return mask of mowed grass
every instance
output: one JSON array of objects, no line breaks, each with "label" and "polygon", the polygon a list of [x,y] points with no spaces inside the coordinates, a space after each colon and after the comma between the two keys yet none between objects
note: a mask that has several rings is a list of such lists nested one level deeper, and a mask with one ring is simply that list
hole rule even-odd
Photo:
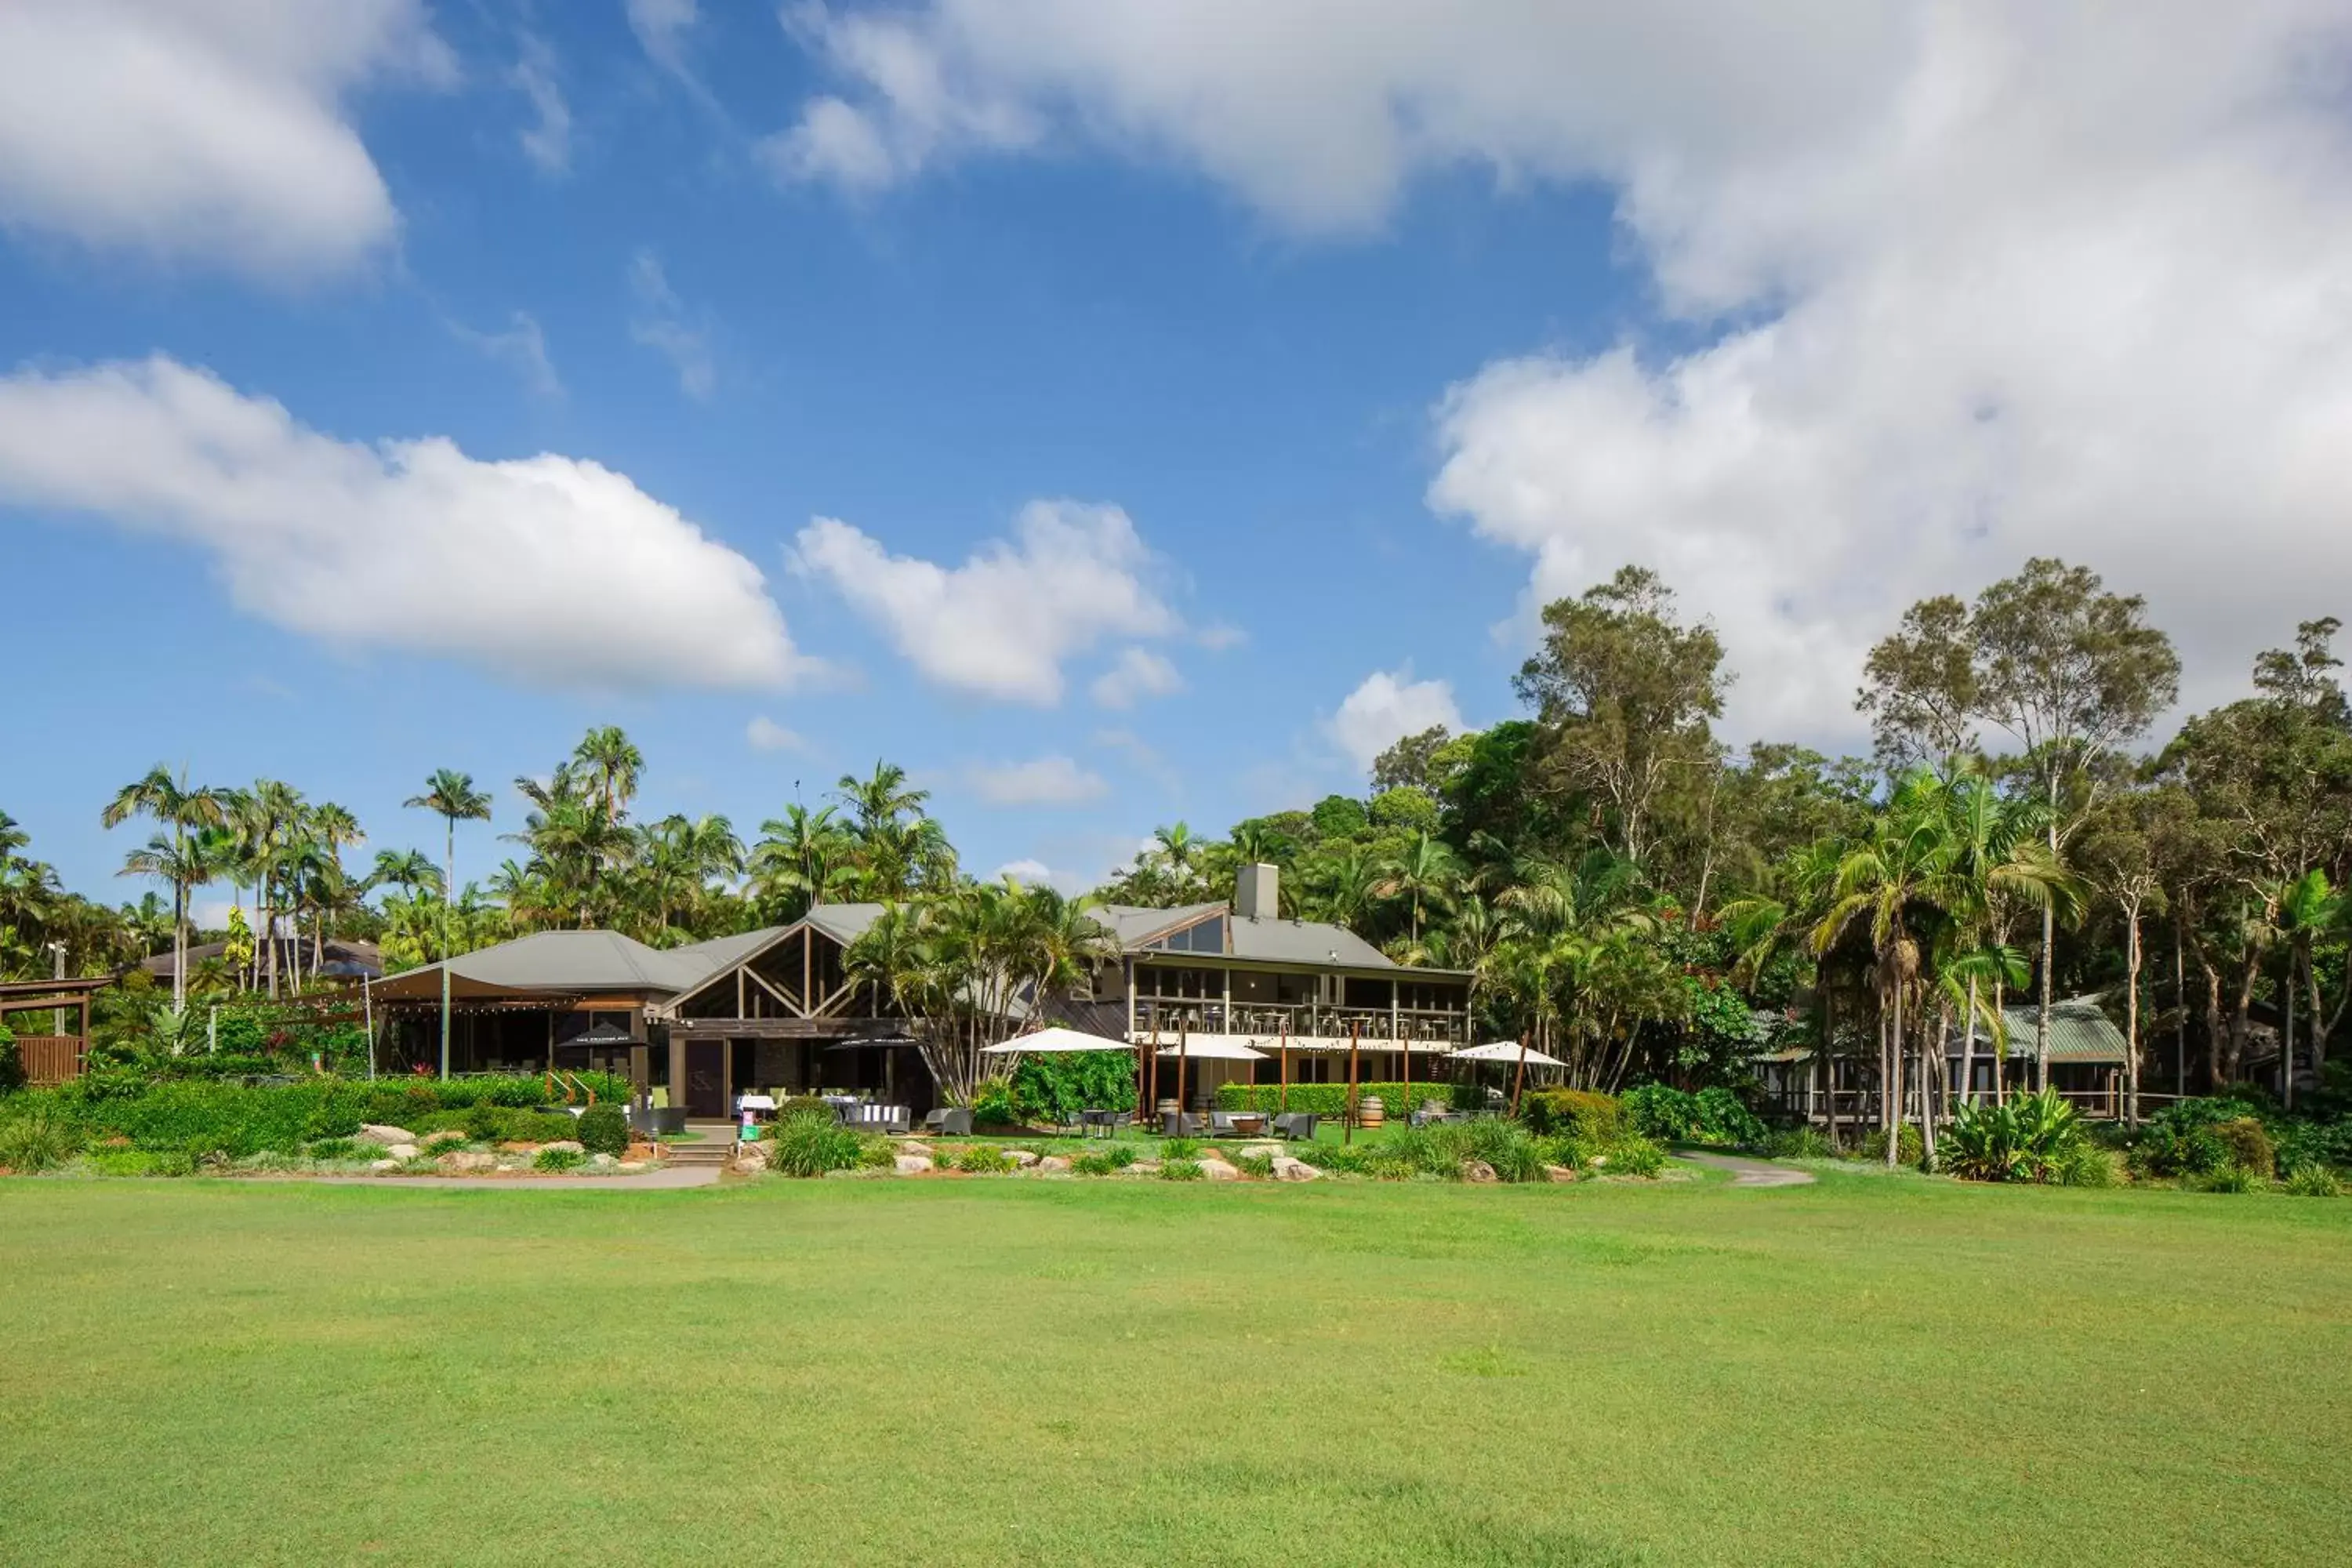
[{"label": "mowed grass", "polygon": [[280,1184],[11,1181],[0,1191],[0,1561],[45,1563],[2343,1563],[2352,1549],[2352,1201],[1991,1189],[1831,1172],[1817,1188],[1759,1192],[1706,1184],[1559,1188],[839,1180],[669,1194],[404,1191]]}]

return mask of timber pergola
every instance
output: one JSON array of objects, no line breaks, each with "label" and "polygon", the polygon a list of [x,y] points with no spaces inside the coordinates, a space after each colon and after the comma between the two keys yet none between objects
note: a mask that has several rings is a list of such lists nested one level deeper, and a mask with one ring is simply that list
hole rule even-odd
[{"label": "timber pergola", "polygon": [[80,1078],[84,1070],[89,1040],[91,996],[113,982],[110,976],[0,983],[0,1024],[5,1024],[11,1014],[74,1011],[78,1014],[78,1033],[69,1036],[55,1032],[45,1035],[17,1034],[16,1047],[28,1085],[46,1086]]}]

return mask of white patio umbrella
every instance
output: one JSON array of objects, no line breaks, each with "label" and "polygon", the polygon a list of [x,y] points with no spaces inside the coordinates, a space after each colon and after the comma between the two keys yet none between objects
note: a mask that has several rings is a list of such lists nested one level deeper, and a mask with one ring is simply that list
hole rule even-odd
[{"label": "white patio umbrella", "polygon": [[1513,1081],[1510,1107],[1512,1114],[1517,1114],[1527,1068],[1530,1065],[1558,1068],[1565,1066],[1559,1060],[1523,1042],[1506,1040],[1468,1047],[1451,1053],[1453,1058],[1457,1060],[1514,1062],[1517,1064]]},{"label": "white patio umbrella", "polygon": [[1042,1029],[982,1048],[982,1054],[1071,1054],[1101,1051],[1127,1052],[1134,1048],[1127,1043],[1057,1026]]},{"label": "white patio umbrella", "polygon": [[1563,1063],[1539,1049],[1514,1041],[1498,1041],[1464,1048],[1450,1053],[1451,1058],[1456,1060],[1520,1062],[1532,1066],[1562,1067]]},{"label": "white patio umbrella", "polygon": [[1189,1059],[1250,1061],[1268,1059],[1268,1054],[1227,1037],[1212,1036],[1197,1038],[1188,1038],[1180,1045],[1161,1048],[1157,1054],[1161,1057],[1183,1057]]}]

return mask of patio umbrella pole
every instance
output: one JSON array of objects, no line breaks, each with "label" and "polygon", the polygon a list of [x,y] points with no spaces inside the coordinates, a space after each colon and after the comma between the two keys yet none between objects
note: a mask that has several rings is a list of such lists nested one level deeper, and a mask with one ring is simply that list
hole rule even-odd
[{"label": "patio umbrella pole", "polygon": [[1511,1103],[1511,1115],[1517,1119],[1527,1067],[1527,1041],[1523,1036],[1520,1041],[1520,1052],[1515,1075]]},{"label": "patio umbrella pole", "polygon": [[1360,1039],[1360,1019],[1351,1022],[1349,1092],[1347,1100],[1347,1113],[1343,1121],[1343,1142],[1351,1143],[1353,1128],[1360,1114],[1358,1093]]},{"label": "patio umbrella pole", "polygon": [[1279,1051],[1280,1057],[1278,1103],[1280,1110],[1286,1114],[1287,1109],[1286,1094],[1287,1087],[1287,1041],[1286,1019],[1281,1026]]},{"label": "patio umbrella pole", "polygon": [[1189,1053],[1189,1026],[1180,1027],[1180,1037],[1178,1050],[1178,1117],[1177,1127],[1180,1134],[1185,1125],[1184,1120],[1186,1101],[1186,1065]]}]

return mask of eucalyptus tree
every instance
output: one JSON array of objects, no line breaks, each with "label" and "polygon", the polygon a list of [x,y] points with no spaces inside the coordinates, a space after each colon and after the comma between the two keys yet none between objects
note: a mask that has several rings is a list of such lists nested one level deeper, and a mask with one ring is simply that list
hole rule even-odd
[{"label": "eucalyptus tree", "polygon": [[[146,816],[168,829],[171,850],[166,862],[181,873],[190,872],[205,862],[190,854],[187,842],[190,832],[224,823],[226,798],[219,789],[189,785],[184,769],[175,779],[166,765],[159,763],[149,773],[120,789],[101,813],[101,825],[110,829],[134,816]],[[187,906],[189,891],[200,882],[173,879],[173,1007],[184,1008],[186,991]]]},{"label": "eucalyptus tree", "polygon": [[[492,803],[489,795],[476,788],[471,774],[443,767],[427,777],[425,792],[404,802],[405,807],[425,809],[442,817],[445,823],[445,889],[455,889],[454,833],[458,821],[490,821]],[[449,899],[442,900],[443,922],[439,1075],[448,1078],[451,1037],[451,987],[447,958],[450,952]]]}]

